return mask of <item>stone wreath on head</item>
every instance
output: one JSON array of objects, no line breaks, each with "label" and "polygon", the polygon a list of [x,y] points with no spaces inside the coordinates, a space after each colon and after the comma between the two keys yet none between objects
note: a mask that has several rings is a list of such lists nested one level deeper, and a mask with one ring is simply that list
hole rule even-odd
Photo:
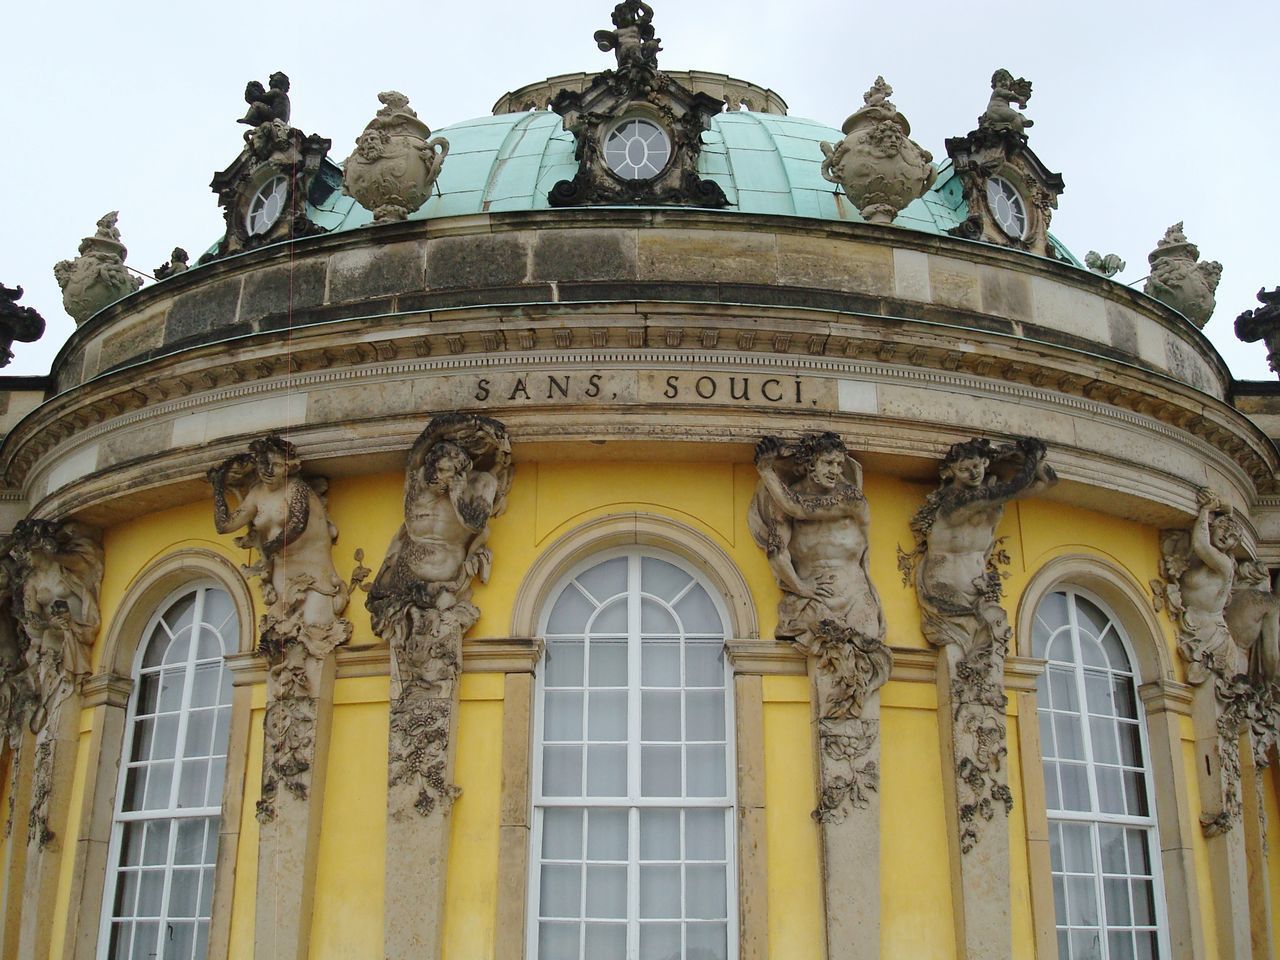
[{"label": "stone wreath on head", "polygon": [[296,474],[301,468],[301,463],[294,444],[276,434],[271,434],[252,440],[248,448],[256,461],[272,451],[284,457],[287,475]]},{"label": "stone wreath on head", "polygon": [[830,431],[820,433],[806,435],[798,443],[794,454],[795,462],[803,471],[807,472],[818,458],[827,452],[837,452],[848,455],[843,441],[838,434]]}]

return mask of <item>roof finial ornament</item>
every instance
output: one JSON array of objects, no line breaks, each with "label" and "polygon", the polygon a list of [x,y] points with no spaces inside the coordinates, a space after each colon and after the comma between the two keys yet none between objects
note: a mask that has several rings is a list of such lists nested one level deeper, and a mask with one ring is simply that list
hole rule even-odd
[{"label": "roof finial ornament", "polygon": [[652,24],[653,9],[641,0],[625,0],[615,6],[611,18],[616,29],[595,31],[594,38],[601,51],[615,51],[618,72],[627,76],[657,72],[657,54],[661,49]]},{"label": "roof finial ornament", "polygon": [[269,77],[269,89],[265,89],[261,83],[255,80],[249,82],[246,87],[244,98],[249,107],[244,117],[237,121],[255,127],[273,120],[279,120],[287,124],[290,118],[290,100],[288,94],[290,83],[288,76],[282,72],[277,71]]},{"label": "roof finial ornament", "polygon": [[1235,331],[1238,338],[1245,342],[1255,342],[1260,339],[1264,340],[1268,348],[1268,361],[1272,370],[1280,375],[1280,286],[1269,292],[1264,287],[1258,291],[1257,298],[1263,306],[1243,311],[1235,320]]},{"label": "roof finial ornament", "polygon": [[356,140],[356,149],[344,166],[343,191],[375,214],[374,223],[404,220],[423,205],[429,197],[449,149],[448,140],[442,137],[430,139],[431,131],[410,106],[407,96],[395,90],[379,93],[378,99],[384,105]]},{"label": "roof finial ornament", "polygon": [[156,280],[162,280],[186,272],[189,268],[189,254],[182,247],[176,247],[172,250],[170,259],[155,269],[154,273]]},{"label": "roof finial ornament", "polygon": [[1016,134],[1023,134],[1025,129],[1032,126],[1033,122],[1011,106],[1015,104],[1025,108],[1031,96],[1032,82],[1023,78],[1014,78],[1008,70],[1001,68],[994,72],[991,79],[992,93],[986,110],[978,119],[979,129],[994,131],[1009,130]]},{"label": "roof finial ornament", "polygon": [[63,292],[64,309],[79,325],[111,303],[137,290],[142,284],[141,278],[131,275],[123,264],[128,251],[120,241],[120,232],[117,227],[118,211],[111,211],[97,221],[95,236],[83,238],[79,246],[79,256],[73,260],[62,260],[54,266],[55,276]]},{"label": "roof finial ornament", "polygon": [[1199,248],[1186,238],[1181,220],[1169,228],[1148,257],[1151,273],[1144,287],[1144,292],[1179,311],[1199,328],[1203,328],[1216,306],[1214,295],[1222,273],[1222,265],[1215,261],[1199,262]]},{"label": "roof finial ornament", "polygon": [[909,138],[910,124],[889,99],[894,89],[879,75],[864,96],[865,105],[846,120],[841,130],[847,135],[840,144],[820,143],[825,158],[820,171],[827,180],[841,185],[867,222],[888,224],[912,201],[923,195],[936,177],[931,154]]},{"label": "roof finial ornament", "polygon": [[13,341],[33,342],[39,339],[45,328],[45,320],[34,308],[18,305],[17,301],[22,298],[24,291],[20,285],[12,289],[0,283],[0,367],[6,366],[14,357],[11,348]]}]

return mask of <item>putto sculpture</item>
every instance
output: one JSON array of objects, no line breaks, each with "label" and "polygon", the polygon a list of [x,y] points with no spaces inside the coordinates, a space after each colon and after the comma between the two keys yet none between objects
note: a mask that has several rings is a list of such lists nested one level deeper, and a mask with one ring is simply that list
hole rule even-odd
[{"label": "putto sculpture", "polygon": [[618,73],[633,76],[656,72],[657,68],[657,54],[661,49],[660,40],[656,38],[652,22],[654,9],[640,0],[625,0],[616,5],[611,16],[615,29],[595,31],[594,37],[600,50],[607,52],[611,50],[615,52]]},{"label": "putto sculpture", "polygon": [[1025,108],[1032,94],[1032,82],[1023,78],[1016,78],[1006,69],[1001,68],[994,72],[991,79],[992,92],[986,109],[978,120],[979,129],[990,131],[1006,131],[1023,136],[1025,130],[1035,123],[1011,105],[1015,104]]},{"label": "putto sculpture", "polygon": [[249,106],[245,116],[237,122],[254,127],[277,119],[286,124],[290,121],[291,104],[288,94],[290,84],[288,76],[282,72],[274,72],[269,78],[269,89],[264,88],[258,80],[249,81],[246,87],[244,99]]},{"label": "putto sculpture", "polygon": [[1000,807],[1007,813],[1013,802],[1001,767],[1006,753],[1003,680],[1004,662],[1012,632],[1002,605],[1002,565],[1008,559],[994,533],[1008,502],[1045,489],[1057,481],[1045,458],[1045,445],[1030,437],[1002,447],[977,437],[950,447],[941,468],[941,483],[910,521],[915,544],[911,552],[898,551],[904,586],[914,584],[921,611],[921,629],[929,643],[944,649],[948,658],[937,669],[950,671],[953,737],[962,849],[966,854],[979,843],[982,824],[993,819]]},{"label": "putto sculpture", "polygon": [[1258,291],[1257,298],[1263,306],[1243,311],[1235,320],[1235,331],[1238,338],[1245,342],[1264,341],[1268,349],[1268,362],[1274,372],[1280,373],[1280,286],[1269,292],[1264,287]]},{"label": "putto sculpture", "polygon": [[449,141],[442,137],[430,139],[431,131],[409,106],[408,98],[396,91],[379,93],[378,98],[384,105],[356,140],[356,150],[345,162],[343,191],[374,212],[374,222],[400,221],[420,208],[429,197],[449,150]]},{"label": "putto sculpture", "polygon": [[446,414],[432,418],[413,446],[406,471],[404,502],[405,520],[389,548],[366,601],[375,634],[388,643],[393,657],[389,787],[410,791],[414,808],[424,817],[438,811],[447,813],[457,788],[448,782],[448,761],[462,638],[479,617],[479,610],[470,600],[473,579],[487,580],[492,556],[486,546],[489,520],[503,511],[512,478],[511,448],[505,427],[496,420],[474,415]]},{"label": "putto sculpture", "polygon": [[21,285],[12,289],[0,283],[0,367],[6,366],[13,358],[12,345],[14,341],[33,342],[39,339],[45,328],[45,320],[34,308],[18,305],[17,301],[22,298],[24,291]]},{"label": "putto sculpture", "polygon": [[823,768],[822,794],[814,817],[821,822],[845,820],[851,809],[868,805],[867,793],[878,790],[877,722],[861,719],[867,701],[888,679],[893,656],[884,641],[885,625],[878,593],[870,581],[867,534],[871,512],[861,488],[861,469],[835,433],[805,434],[796,444],[765,436],[757,445],[755,460],[760,480],[749,510],[749,527],[756,542],[764,551],[783,595],[778,608],[777,638],[791,640],[817,659],[819,737]]},{"label": "putto sculpture", "polygon": [[1112,253],[1104,255],[1090,249],[1086,254],[1085,263],[1089,270],[1107,278],[1111,278],[1126,268],[1126,262],[1116,254]]},{"label": "putto sculpture", "polygon": [[1211,316],[1216,305],[1214,297],[1222,272],[1222,265],[1215,261],[1199,262],[1199,248],[1187,239],[1181,221],[1169,228],[1155,249],[1148,256],[1151,272],[1144,287],[1144,292],[1179,311],[1201,329]]},{"label": "putto sculpture", "polygon": [[872,87],[864,96],[865,106],[846,119],[842,129],[846,139],[835,145],[823,141],[820,146],[825,157],[820,171],[828,181],[840,184],[866,220],[875,223],[889,223],[912,201],[922,196],[936,178],[931,154],[909,138],[910,124],[888,99],[894,90],[878,76]]},{"label": "putto sculpture", "polygon": [[95,234],[82,240],[79,246],[79,256],[73,260],[62,260],[54,266],[55,277],[62,290],[64,307],[78,325],[108,305],[140,288],[143,280],[129,273],[125,266],[127,250],[120,240],[120,232],[117,227],[118,211],[111,211],[98,220]]},{"label": "putto sculpture", "polygon": [[171,253],[170,259],[156,268],[154,272],[157,280],[161,280],[187,272],[189,268],[189,254],[182,247],[174,247]]},{"label": "putto sculpture", "polygon": [[[258,653],[269,663],[268,704],[265,719],[266,755],[258,817],[265,822],[274,818],[276,795],[281,784],[296,797],[306,798],[315,748],[314,729],[321,670],[326,657],[351,638],[351,623],[340,616],[347,606],[351,586],[339,577],[330,554],[338,532],[328,518],[323,497],[328,485],[322,478],[305,479],[300,476],[301,464],[293,444],[273,434],[252,441],[248,453],[237,454],[207,472],[214,493],[215,527],[219,533],[247,530],[234,541],[240,547],[257,550],[258,560],[244,570],[260,579],[263,602],[268,608],[259,621]],[[228,501],[228,489],[235,492],[239,503],[233,508]],[[357,570],[353,578],[357,582],[366,571]]]}]

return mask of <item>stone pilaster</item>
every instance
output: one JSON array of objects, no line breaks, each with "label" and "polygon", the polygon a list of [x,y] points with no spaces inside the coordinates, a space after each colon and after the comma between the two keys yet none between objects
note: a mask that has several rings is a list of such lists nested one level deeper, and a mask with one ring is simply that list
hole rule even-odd
[{"label": "stone pilaster", "polygon": [[332,717],[335,668],[332,652],[317,666],[313,689],[315,696],[272,696],[270,684],[265,726],[262,800],[258,801],[259,839],[254,951],[255,960],[309,960],[318,849]]},{"label": "stone pilaster", "polygon": [[1252,957],[1267,958],[1272,956],[1273,930],[1267,850],[1265,834],[1266,818],[1264,807],[1263,784],[1266,774],[1266,766],[1258,766],[1258,759],[1251,736],[1242,737],[1241,750],[1242,769],[1241,784],[1243,807],[1243,829],[1248,870],[1247,875]]},{"label": "stone pilaster", "polygon": [[958,643],[940,647],[937,670],[938,711],[953,898],[953,916],[957,957],[961,960],[978,960],[1011,956],[1008,825],[1011,797],[1007,784],[1005,711],[1003,689],[1004,659],[1002,651],[986,648],[987,656],[965,655]]},{"label": "stone pilaster", "polygon": [[28,734],[21,738],[17,746],[10,750],[8,775],[9,779],[7,808],[4,812],[4,847],[5,855],[3,865],[4,898],[0,920],[0,959],[15,960],[18,954],[27,850],[25,814],[30,808],[32,782],[34,745],[32,737]]}]

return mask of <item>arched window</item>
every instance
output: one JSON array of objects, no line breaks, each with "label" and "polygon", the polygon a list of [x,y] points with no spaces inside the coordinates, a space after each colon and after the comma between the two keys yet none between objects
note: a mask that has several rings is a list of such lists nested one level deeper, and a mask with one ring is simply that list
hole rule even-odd
[{"label": "arched window", "polygon": [[1118,621],[1096,600],[1078,590],[1066,587],[1046,595],[1036,610],[1032,631],[1032,653],[1049,661],[1038,683],[1038,704],[1059,956],[1063,960],[1126,960],[1168,957],[1158,842],[1146,736],[1128,644]]},{"label": "arched window", "polygon": [[542,621],[547,653],[538,684],[529,956],[544,960],[668,960],[723,960],[736,955],[732,721],[725,660],[726,619],[721,604],[690,569],[677,560],[633,552],[594,559],[556,590]]},{"label": "arched window", "polygon": [[184,589],[164,604],[139,645],[132,674],[134,685],[127,712],[125,743],[108,863],[99,956],[112,960],[202,960],[206,952],[212,900],[231,702],[231,676],[224,664],[223,655],[237,651],[239,629],[233,600],[223,589],[210,585]]}]

